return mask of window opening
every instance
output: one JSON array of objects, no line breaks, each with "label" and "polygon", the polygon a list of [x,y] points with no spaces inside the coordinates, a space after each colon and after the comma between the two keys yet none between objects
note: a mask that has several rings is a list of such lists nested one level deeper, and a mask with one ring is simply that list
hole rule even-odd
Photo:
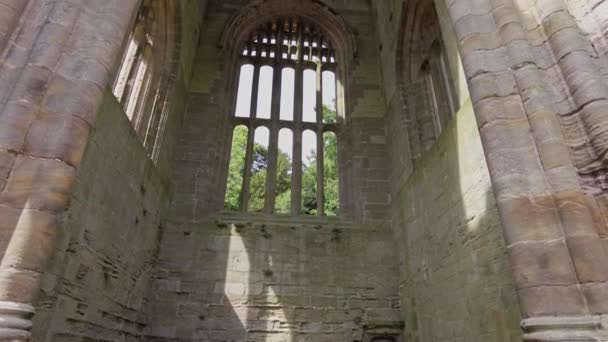
[{"label": "window opening", "polygon": [[273,95],[273,68],[268,66],[263,66],[260,70],[260,74],[258,88],[257,111],[256,117],[264,119],[270,119],[271,115],[271,103]]},{"label": "window opening", "polygon": [[323,99],[323,123],[337,123],[336,108],[336,82],[335,73],[331,71],[325,71],[322,73]]},{"label": "window opening", "polygon": [[284,68],[282,71],[280,107],[280,120],[293,121],[294,115],[294,102],[293,100],[294,96],[295,74],[295,70],[292,68]]},{"label": "window opening", "polygon": [[264,209],[266,190],[266,181],[269,162],[269,153],[268,149],[269,145],[269,132],[268,128],[262,126],[255,129],[253,152],[253,157],[251,165],[250,177],[249,204],[248,210],[252,212],[260,212]]},{"label": "window opening", "polygon": [[324,213],[328,216],[337,216],[339,209],[339,179],[337,159],[337,138],[335,132],[325,132],[323,135],[323,162],[324,166],[323,170],[324,206]]},{"label": "window opening", "polygon": [[317,201],[317,163],[319,162],[317,158],[317,140],[315,132],[309,130],[303,131],[302,142],[302,204],[302,213],[306,215],[317,215],[318,207],[316,205],[322,201]]},{"label": "window opening", "polygon": [[243,117],[245,118],[250,117],[251,97],[253,86],[253,82],[254,66],[249,64],[241,66],[240,73],[240,77],[238,85],[237,101],[235,113],[235,117]]},{"label": "window opening", "polygon": [[286,128],[280,129],[278,140],[278,150],[276,192],[275,213],[286,214],[290,213],[291,207],[292,172],[293,158],[293,134],[291,130]]},{"label": "window opening", "polygon": [[145,2],[138,11],[136,19],[113,84],[112,91],[124,112],[131,122],[137,136],[153,161],[157,161],[160,153],[160,147],[169,109],[166,105],[165,97],[171,87],[163,84],[170,78],[168,75],[169,71],[157,64],[165,62],[163,57],[171,52],[168,41],[169,27],[160,24],[171,18],[159,16],[157,10],[159,10],[162,2]]},{"label": "window opening", "polygon": [[316,75],[316,71],[308,69],[304,71],[303,86],[303,95],[302,99],[303,115],[303,122],[316,122],[316,98],[317,92]]},{"label": "window opening", "polygon": [[248,133],[248,128],[242,124],[234,128],[233,132],[231,148],[230,160],[227,183],[227,194],[225,198],[225,208],[231,210],[235,211],[240,209],[242,200],[241,195],[242,197],[243,176],[245,168],[245,156],[247,147]]},{"label": "window opening", "polygon": [[240,49],[235,106],[232,116],[235,124],[225,203],[226,209],[239,211],[300,215],[336,216],[339,210],[338,189],[337,121],[335,55],[330,43],[318,28],[299,18],[281,18],[260,27]]}]

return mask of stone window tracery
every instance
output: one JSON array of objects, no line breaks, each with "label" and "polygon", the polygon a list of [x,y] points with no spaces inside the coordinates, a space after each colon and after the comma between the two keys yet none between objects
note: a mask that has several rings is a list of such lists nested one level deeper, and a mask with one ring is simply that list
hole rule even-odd
[{"label": "stone window tracery", "polygon": [[128,117],[135,125],[140,122],[141,110],[141,105],[144,101],[144,94],[148,89],[153,68],[153,57],[152,53],[153,45],[153,41],[150,29],[153,24],[154,16],[152,7],[146,6],[142,6],[138,14],[134,29],[130,37],[127,49],[125,53],[114,85],[113,92]]},{"label": "stone window tracery", "polygon": [[[442,38],[442,34],[436,9],[432,3],[419,6],[407,3],[404,7],[404,16],[400,66],[405,106],[411,147],[414,160],[420,158],[424,152],[432,147],[450,121],[459,109],[445,49]],[[405,28],[413,26],[411,30]]]},{"label": "stone window tracery", "polygon": [[175,28],[171,28],[171,24],[175,19],[171,16],[174,12],[173,5],[167,0],[144,0],[137,14],[130,34],[117,72],[112,91],[127,116],[131,122],[135,132],[152,159],[156,162],[159,156],[167,113],[169,109],[167,105],[171,87],[173,83],[172,73],[175,68],[174,54],[175,40],[173,36]]},{"label": "stone window tracery", "polygon": [[338,211],[338,189],[337,154],[338,109],[336,105],[336,55],[330,41],[317,26],[299,17],[281,17],[266,23],[253,32],[240,48],[237,63],[237,83],[231,115],[232,129],[232,144],[225,202],[226,209],[241,211],[299,215],[334,216]]}]

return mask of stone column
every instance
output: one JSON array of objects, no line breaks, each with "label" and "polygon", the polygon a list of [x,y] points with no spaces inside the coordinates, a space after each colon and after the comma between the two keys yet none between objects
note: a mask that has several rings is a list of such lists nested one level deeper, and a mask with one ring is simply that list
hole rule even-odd
[{"label": "stone column", "polygon": [[28,4],[17,8],[14,13],[22,15],[8,21],[0,14],[0,29],[12,25],[11,34],[4,45],[0,43],[0,161],[0,227],[4,238],[0,252],[4,252],[0,268],[0,341],[29,341],[31,321],[40,287],[40,279],[55,248],[55,239],[62,213],[66,210],[75,179],[102,97],[103,92],[114,72],[121,48],[137,5],[138,0],[50,0],[0,1],[0,9],[7,4]]},{"label": "stone column", "polygon": [[[586,97],[577,92],[569,75],[593,67],[593,62],[583,57],[586,38],[577,33],[577,28],[561,0],[529,1],[499,0],[448,0],[447,4],[459,42],[459,46],[494,188],[523,317],[522,326],[525,341],[608,341],[605,317],[608,310],[608,259],[599,236],[597,222],[593,219],[591,199],[582,189],[572,151],[573,147],[564,136],[563,123],[569,112],[563,108],[567,105],[583,106]],[[600,120],[592,115],[587,121],[591,130]],[[604,133],[594,130],[599,137]],[[578,132],[583,139],[585,132]]]}]

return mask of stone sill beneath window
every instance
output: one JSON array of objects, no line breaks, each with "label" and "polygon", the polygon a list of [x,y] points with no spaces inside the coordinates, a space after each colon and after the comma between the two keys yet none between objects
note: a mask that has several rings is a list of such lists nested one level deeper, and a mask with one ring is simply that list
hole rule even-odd
[{"label": "stone sill beneath window", "polygon": [[344,218],[338,217],[297,216],[274,214],[251,213],[229,212],[221,212],[214,218],[218,221],[227,224],[262,224],[276,226],[284,226],[316,229],[323,228],[360,229],[361,225],[357,224],[350,220]]}]

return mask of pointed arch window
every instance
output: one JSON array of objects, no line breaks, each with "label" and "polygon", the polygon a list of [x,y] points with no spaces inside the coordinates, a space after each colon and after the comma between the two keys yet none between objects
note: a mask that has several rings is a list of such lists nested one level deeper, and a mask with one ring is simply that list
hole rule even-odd
[{"label": "pointed arch window", "polygon": [[450,70],[450,60],[455,59],[454,50],[449,55],[445,48],[441,27],[435,6],[432,2],[422,4],[403,2],[403,15],[401,44],[400,49],[401,53],[398,68],[400,72],[402,96],[405,103],[403,107],[408,124],[407,126],[411,157],[415,161],[421,158],[425,152],[432,148],[459,109],[459,95],[460,89],[455,88],[454,80],[452,76],[454,70]]},{"label": "pointed arch window", "polygon": [[[225,198],[225,208],[233,210],[295,215],[334,216],[339,212],[337,157],[338,109],[336,105],[336,55],[331,43],[319,28],[303,19],[296,18],[277,18],[254,31],[239,51],[236,79],[237,83],[231,114],[233,140],[244,142],[244,146],[233,146],[227,180],[240,180],[241,184],[228,186]],[[242,148],[244,155],[242,168],[232,157],[239,155],[234,148]],[[232,174],[240,171],[243,175]],[[233,204],[238,201],[238,208]]]},{"label": "pointed arch window", "polygon": [[153,161],[158,161],[167,117],[171,109],[170,100],[177,64],[176,65],[178,51],[175,44],[178,39],[174,24],[176,19],[170,14],[175,12],[169,9],[176,6],[175,2],[170,0],[155,0],[143,2],[137,14],[122,57],[113,85],[112,92],[126,115],[131,122],[137,136]]},{"label": "pointed arch window", "polygon": [[138,125],[142,121],[141,115],[145,94],[148,90],[153,72],[153,40],[150,27],[153,26],[154,15],[152,6],[142,6],[138,13],[136,22],[130,37],[127,48],[124,54],[113,88],[113,93],[120,103],[128,118],[133,122],[134,126]]}]

